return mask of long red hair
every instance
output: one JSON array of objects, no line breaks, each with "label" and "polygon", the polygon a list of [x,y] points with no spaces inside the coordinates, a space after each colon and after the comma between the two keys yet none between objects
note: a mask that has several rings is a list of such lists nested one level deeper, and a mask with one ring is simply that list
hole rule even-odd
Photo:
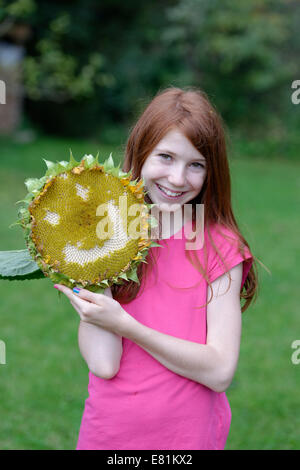
[{"label": "long red hair", "polygon": [[[243,246],[250,248],[239,229],[233,213],[231,201],[231,183],[229,167],[226,149],[226,140],[222,120],[218,113],[209,101],[205,93],[197,89],[183,89],[172,87],[159,92],[148,105],[132,130],[127,143],[123,168],[125,172],[132,171],[133,179],[141,178],[141,170],[146,159],[160,141],[171,129],[176,128],[185,135],[199,152],[206,158],[207,170],[207,176],[200,193],[194,200],[189,202],[195,210],[197,204],[205,204],[204,222],[210,241],[222,260],[224,262],[210,235],[209,225],[216,223],[226,227],[236,234],[239,240],[241,253],[243,253]],[[128,303],[136,297],[140,289],[142,279],[147,275],[147,270],[153,266],[154,260],[150,250],[147,260],[148,264],[141,263],[138,268],[137,274],[140,281],[140,286],[132,280],[121,286],[117,285],[112,285],[112,292],[115,299],[123,303]],[[246,310],[257,293],[258,279],[255,258],[240,294],[240,298],[246,299],[241,312]],[[186,250],[186,256],[193,265],[204,277],[211,288],[206,271],[201,264],[194,250]],[[146,202],[150,202],[146,195]]]}]

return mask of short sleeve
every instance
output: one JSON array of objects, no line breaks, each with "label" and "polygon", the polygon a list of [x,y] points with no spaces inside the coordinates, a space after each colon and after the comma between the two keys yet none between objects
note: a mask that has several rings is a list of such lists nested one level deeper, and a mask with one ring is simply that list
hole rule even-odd
[{"label": "short sleeve", "polygon": [[244,246],[239,247],[240,244],[237,235],[227,228],[219,225],[210,228],[211,238],[225,262],[223,264],[221,257],[216,251],[209,239],[207,239],[208,272],[208,278],[211,283],[220,276],[227,272],[235,266],[242,262],[243,262],[243,273],[241,287],[242,288],[253,263],[253,256],[249,250],[248,247]]}]

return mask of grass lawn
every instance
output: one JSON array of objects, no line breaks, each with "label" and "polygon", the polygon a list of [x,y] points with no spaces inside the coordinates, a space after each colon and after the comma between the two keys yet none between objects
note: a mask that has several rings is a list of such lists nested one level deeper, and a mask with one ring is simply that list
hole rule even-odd
[{"label": "grass lawn", "polygon": [[[243,330],[240,360],[234,380],[227,392],[232,411],[232,423],[226,449],[300,449],[299,429],[300,425],[299,405],[300,367],[291,363],[291,343],[300,337],[297,295],[300,278],[299,269],[300,259],[298,245],[300,223],[299,216],[300,165],[296,158],[288,160],[281,158],[269,160],[263,155],[251,159],[246,155],[231,159],[233,202],[236,217],[253,253],[272,273],[259,268],[260,290],[258,301],[243,314]],[[0,449],[75,449],[84,403],[87,393],[88,371],[77,346],[78,315],[64,297],[60,298],[48,279],[19,282],[0,281],[1,300],[0,339],[6,343],[6,365],[0,365]],[[19,227],[7,228],[17,219],[17,207],[14,203],[26,194],[24,180],[29,177],[42,177],[46,168],[42,159],[67,161],[70,147],[77,160],[86,153],[96,154],[100,150],[100,159],[105,159],[112,150],[117,161],[121,154],[121,146],[110,147],[91,141],[39,137],[35,142],[19,144],[2,139],[0,158],[0,250],[25,249],[22,231]]]}]

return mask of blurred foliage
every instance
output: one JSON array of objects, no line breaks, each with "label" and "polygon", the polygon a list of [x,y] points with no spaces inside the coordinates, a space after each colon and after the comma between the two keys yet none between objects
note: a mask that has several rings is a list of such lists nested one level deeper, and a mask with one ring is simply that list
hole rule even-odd
[{"label": "blurred foliage", "polygon": [[10,1],[0,0],[0,21],[7,20],[22,20],[27,19],[30,15],[34,13],[36,5],[34,0],[22,0]]},{"label": "blurred foliage", "polygon": [[98,53],[91,53],[88,58],[88,62],[79,69],[79,62],[76,56],[64,53],[60,45],[60,36],[63,34],[55,31],[54,28],[57,22],[64,18],[59,16],[53,23],[53,27],[52,36],[41,40],[37,43],[36,48],[39,54],[37,57],[29,57],[25,58],[24,76],[27,92],[29,97],[34,100],[49,99],[52,101],[62,103],[72,99],[83,98],[88,98],[93,96],[97,85],[104,86],[109,86],[113,81],[113,77],[107,73],[102,71],[104,63],[104,59],[102,55]]},{"label": "blurred foliage", "polygon": [[24,76],[28,111],[32,119],[51,132],[77,135],[92,132],[105,126],[131,122],[141,108],[158,90],[168,86],[194,86],[204,89],[230,125],[259,128],[268,121],[278,124],[283,114],[291,112],[289,96],[291,81],[297,78],[299,50],[298,29],[300,9],[298,0],[250,0],[243,2],[236,0],[166,0],[162,3],[113,0],[56,0],[17,0],[13,2],[0,0],[0,30],[8,20],[30,25],[32,33],[26,44],[27,52],[24,69]]},{"label": "blurred foliage", "polygon": [[163,40],[180,66],[178,73],[188,74],[189,82],[194,85],[199,84],[213,96],[216,103],[230,122],[239,122],[245,115],[249,124],[249,118],[255,118],[256,122],[265,116],[267,107],[278,101],[283,85],[297,75],[297,61],[288,62],[284,52],[290,36],[291,13],[296,4],[292,7],[292,2],[285,0],[252,0],[244,3],[239,0],[223,0],[221,6],[219,0],[179,0],[176,6],[167,10],[166,14],[169,21],[169,26],[163,35]]},{"label": "blurred foliage", "polygon": [[[20,0],[13,2],[1,2],[8,4],[2,8],[2,18],[6,10],[6,21],[26,21],[33,27],[33,33],[31,41],[28,46],[29,53],[24,62],[24,78],[27,95],[30,99],[39,101],[46,100],[61,103],[75,99],[86,98],[92,98],[95,94],[96,86],[110,86],[114,81],[113,77],[105,71],[105,59],[103,54],[94,51],[86,36],[82,42],[87,41],[83,55],[78,52],[76,42],[69,48],[68,43],[73,42],[77,37],[77,27],[73,27],[73,13],[68,5],[61,5],[57,3],[29,0]],[[82,27],[89,26],[82,23]]]}]

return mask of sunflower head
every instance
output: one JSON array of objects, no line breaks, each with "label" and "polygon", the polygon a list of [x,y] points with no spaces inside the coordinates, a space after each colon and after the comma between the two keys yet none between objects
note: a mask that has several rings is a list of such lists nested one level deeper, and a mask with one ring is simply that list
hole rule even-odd
[{"label": "sunflower head", "polygon": [[152,221],[149,210],[151,206],[145,203],[144,196],[143,181],[132,181],[131,172],[125,173],[115,166],[111,155],[105,162],[100,164],[97,157],[86,155],[80,162],[76,161],[71,153],[69,162],[63,161],[55,163],[45,160],[48,170],[42,179],[28,179],[25,183],[29,192],[24,200],[25,206],[19,212],[21,224],[25,231],[25,237],[28,249],[41,269],[52,281],[61,283],[70,287],[81,286],[90,290],[104,289],[114,283],[121,284],[128,280],[138,281],[136,271],[139,263],[144,262],[150,246],[158,246],[149,239]]}]

